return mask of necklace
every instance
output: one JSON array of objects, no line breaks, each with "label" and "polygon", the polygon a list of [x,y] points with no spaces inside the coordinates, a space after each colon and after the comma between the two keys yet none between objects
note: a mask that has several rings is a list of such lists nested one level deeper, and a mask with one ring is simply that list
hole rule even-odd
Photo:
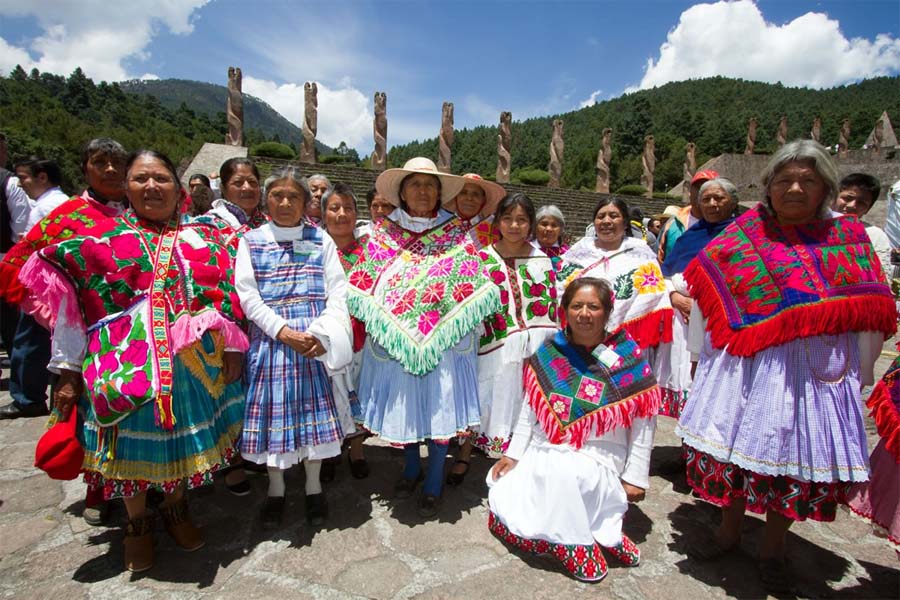
[{"label": "necklace", "polygon": [[804,343],[808,366],[813,376],[819,381],[828,384],[838,384],[843,382],[849,370],[850,364],[850,345],[849,336],[845,336],[845,343],[844,364],[839,375],[832,379],[824,377],[818,373],[814,367],[809,346],[808,338],[804,338]]}]

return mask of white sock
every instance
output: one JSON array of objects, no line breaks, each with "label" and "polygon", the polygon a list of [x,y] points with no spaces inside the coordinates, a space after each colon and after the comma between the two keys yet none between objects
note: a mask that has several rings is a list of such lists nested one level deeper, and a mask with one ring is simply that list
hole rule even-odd
[{"label": "white sock", "polygon": [[268,496],[273,497],[284,497],[285,493],[284,472],[280,468],[270,466],[267,468],[269,481]]},{"label": "white sock", "polygon": [[307,496],[322,493],[322,486],[319,478],[322,461],[321,460],[314,460],[304,459],[304,463],[306,475],[305,492]]}]

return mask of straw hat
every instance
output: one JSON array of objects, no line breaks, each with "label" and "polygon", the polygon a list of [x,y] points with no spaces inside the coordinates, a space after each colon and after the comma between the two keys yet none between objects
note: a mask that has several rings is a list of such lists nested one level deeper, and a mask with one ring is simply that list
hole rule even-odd
[{"label": "straw hat", "polygon": [[669,205],[665,207],[665,208],[661,216],[662,218],[673,217],[678,217],[680,213],[680,208],[674,205]]},{"label": "straw hat", "polygon": [[402,168],[395,168],[387,169],[379,175],[376,181],[376,191],[395,206],[400,206],[400,186],[403,179],[408,175],[421,173],[436,176],[441,182],[441,196],[439,200],[442,206],[452,199],[464,188],[464,180],[459,176],[439,172],[433,161],[424,157],[415,157],[407,161]]},{"label": "straw hat", "polygon": [[[505,188],[498,184],[484,179],[479,175],[475,173],[467,173],[461,176],[465,184],[475,184],[483,190],[486,198],[485,203],[479,214],[483,217],[487,217],[494,214],[500,201],[507,195]],[[449,200],[442,203],[444,208],[450,210],[450,207],[454,205],[455,196]]]}]

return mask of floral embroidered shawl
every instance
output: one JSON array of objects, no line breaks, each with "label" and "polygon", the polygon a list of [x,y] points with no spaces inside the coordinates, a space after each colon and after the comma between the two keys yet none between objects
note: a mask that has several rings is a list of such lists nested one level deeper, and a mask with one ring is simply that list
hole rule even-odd
[{"label": "floral embroidered shawl", "polygon": [[894,301],[864,227],[856,218],[842,215],[801,225],[780,225],[772,214],[761,204],[742,215],[707,245],[689,265],[684,274],[693,296],[706,319],[713,346],[737,356],[751,356],[760,350],[799,338],[825,334],[834,335],[851,331],[880,331],[889,336],[895,332],[897,315]]},{"label": "floral embroidered shawl", "polygon": [[534,249],[531,256],[503,259],[492,245],[484,249],[488,274],[499,289],[501,310],[483,321],[484,331],[480,339],[479,354],[487,354],[501,347],[507,338],[514,333],[531,329],[557,329],[556,317],[557,303],[556,276],[550,259],[538,250]]},{"label": "floral embroidered shawl", "polygon": [[365,244],[363,258],[348,274],[348,304],[351,314],[366,323],[367,333],[410,373],[420,376],[434,369],[440,361],[444,351],[453,346],[487,316],[499,309],[499,292],[485,271],[483,259],[460,220],[454,216],[419,234],[404,228],[387,218],[373,225],[373,232]]},{"label": "floral embroidered shawl", "polygon": [[613,311],[607,327],[611,332],[624,327],[644,350],[672,340],[672,326],[673,312],[664,279],[654,253],[643,241],[625,237],[619,249],[611,252],[606,252],[596,246],[593,238],[584,238],[570,248],[562,257],[564,262],[558,278],[561,283],[559,292],[561,297],[566,285],[577,278],[588,276],[600,278],[609,282],[615,295]]},{"label": "floral embroidered shawl", "polygon": [[605,339],[603,344],[619,358],[609,367],[583,348],[571,343],[562,331],[546,341],[526,362],[524,374],[524,387],[527,401],[536,414],[538,422],[550,441],[555,444],[567,443],[578,450],[590,436],[602,435],[620,427],[629,427],[634,419],[655,415],[659,410],[660,394],[656,380],[640,346],[630,337],[625,329],[620,329]]},{"label": "floral embroidered shawl", "polygon": [[[346,276],[364,259],[364,246],[368,243],[369,235],[365,233],[346,247],[337,249],[337,254]],[[363,348],[366,336],[365,323],[351,314],[350,318],[353,337],[352,346],[353,352],[359,352]]]},{"label": "floral embroidered shawl", "polygon": [[19,282],[18,274],[31,255],[51,244],[82,234],[102,221],[116,216],[117,210],[103,204],[92,198],[86,189],[82,195],[71,199],[55,209],[27,233],[25,237],[8,252],[0,263],[0,299],[13,304],[22,303],[27,289]]}]

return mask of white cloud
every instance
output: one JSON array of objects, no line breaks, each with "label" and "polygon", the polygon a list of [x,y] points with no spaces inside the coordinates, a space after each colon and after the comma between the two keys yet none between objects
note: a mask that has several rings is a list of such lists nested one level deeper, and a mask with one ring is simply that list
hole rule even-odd
[{"label": "white cloud", "polygon": [[[317,122],[317,139],[329,146],[336,147],[343,140],[348,146],[360,149],[371,144],[372,136],[373,113],[367,97],[346,80],[334,88],[317,82],[318,117]],[[261,98],[291,122],[302,128],[304,109],[304,84],[285,83],[280,85],[270,80],[259,79],[244,75],[242,83],[243,92]]]},{"label": "white cloud", "polygon": [[733,2],[720,1],[713,4],[698,4],[684,11],[676,27],[669,32],[666,42],[661,45],[658,60],[649,59],[645,73],[639,85],[625,90],[645,89],[670,82],[718,75],[770,82],[780,81],[786,85],[818,88],[835,86],[865,78],[896,73],[900,64],[900,41],[887,34],[878,34],[873,41],[861,38],[847,39],[840,30],[838,22],[821,13],[809,12],[783,25],[766,22],[759,8],[749,0]]},{"label": "white cloud", "polygon": [[76,2],[60,2],[53,0],[34,0],[24,3],[14,0],[0,0],[0,15],[11,17],[34,17],[43,32],[31,41],[27,48],[11,46],[0,39],[0,69],[11,69],[17,62],[29,69],[35,67],[42,71],[67,75],[80,66],[89,77],[99,80],[115,81],[133,78],[122,63],[127,59],[146,60],[149,56],[145,49],[162,25],[179,36],[193,32],[192,15],[195,10],[206,4],[209,0],[172,0],[139,3],[102,0],[80,0]]},{"label": "white cloud", "polygon": [[602,93],[602,90],[594,90],[587,99],[579,103],[578,108],[584,108],[595,105],[599,97]]},{"label": "white cloud", "polygon": [[145,73],[139,77],[139,79],[145,81],[154,80],[158,80],[161,78],[157,75],[152,73]]}]

